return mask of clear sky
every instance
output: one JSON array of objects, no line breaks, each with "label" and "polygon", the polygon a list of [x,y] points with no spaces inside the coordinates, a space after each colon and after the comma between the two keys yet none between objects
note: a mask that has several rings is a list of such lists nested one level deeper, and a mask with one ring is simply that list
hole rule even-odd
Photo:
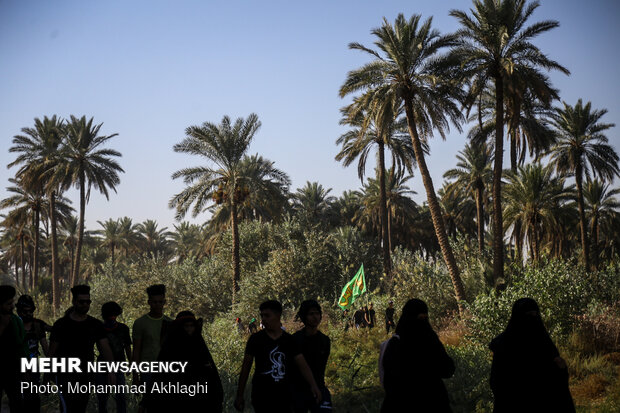
[{"label": "clear sky", "polygon": [[[249,152],[262,154],[292,177],[292,191],[310,181],[318,181],[338,197],[344,190],[360,188],[355,166],[345,169],[333,159],[338,150],[335,141],[346,129],[339,125],[339,110],[346,102],[338,97],[338,90],[348,72],[369,60],[363,53],[347,49],[351,41],[372,45],[371,29],[380,25],[383,15],[392,22],[398,13],[434,16],[433,25],[443,33],[456,30],[456,20],[448,15],[450,9],[469,9],[471,2],[462,0],[356,1],[137,1],[0,0],[0,198],[8,196],[5,189],[16,168],[5,169],[15,155],[8,152],[12,138],[22,127],[31,126],[35,117],[85,115],[103,123],[102,134],[119,133],[108,145],[123,153],[121,183],[108,203],[102,195],[93,192],[86,212],[87,228],[97,229],[96,221],[128,216],[139,222],[150,218],[171,229],[175,214],[166,207],[169,199],[184,188],[181,181],[172,181],[171,174],[182,167],[201,164],[201,159],[174,153],[171,147],[183,138],[185,127],[209,121],[219,123],[224,115],[234,118],[256,112],[263,123]],[[620,2],[613,0],[543,0],[530,22],[556,18],[561,26],[536,38],[535,42],[544,52],[571,70],[571,77],[551,72],[552,83],[561,90],[561,98],[572,105],[580,98],[592,101],[594,108],[607,108],[609,112],[602,120],[620,125],[620,89],[618,80],[620,27]],[[441,186],[443,171],[453,166],[456,153],[464,147],[465,137],[453,131],[444,143],[439,137],[432,142],[429,164],[436,187]],[[411,183],[419,203],[425,200],[424,189],[417,173]],[[620,133],[618,126],[607,133],[613,145],[620,153]],[[78,205],[77,192],[69,191],[66,195]],[[205,214],[193,222],[204,222]]]}]

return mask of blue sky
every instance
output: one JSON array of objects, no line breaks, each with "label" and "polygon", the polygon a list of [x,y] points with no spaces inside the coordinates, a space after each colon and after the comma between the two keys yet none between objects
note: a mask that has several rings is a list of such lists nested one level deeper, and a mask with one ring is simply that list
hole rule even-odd
[{"label": "blue sky", "polygon": [[[263,123],[250,150],[272,160],[293,179],[292,190],[316,180],[336,194],[361,186],[354,166],[345,169],[333,159],[338,150],[335,141],[346,129],[339,125],[339,110],[346,102],[338,97],[338,90],[348,71],[368,61],[367,57],[346,47],[351,41],[372,45],[371,29],[380,25],[383,16],[392,21],[398,13],[434,16],[433,25],[443,33],[456,30],[456,20],[448,15],[450,9],[468,9],[470,1],[323,1],[307,2],[271,1],[256,2],[242,1],[48,1],[0,0],[0,198],[8,196],[4,188],[16,170],[4,168],[15,156],[7,152],[13,137],[24,127],[33,125],[33,118],[56,114],[64,118],[86,115],[103,124],[101,134],[119,133],[109,144],[123,154],[121,183],[108,202],[102,195],[93,192],[86,214],[87,228],[97,229],[96,221],[128,216],[139,222],[150,218],[172,228],[175,213],[167,207],[168,200],[184,186],[169,176],[182,167],[200,164],[202,160],[172,152],[172,146],[183,138],[185,127],[209,121],[219,123],[224,115],[234,118],[256,112]],[[614,1],[544,0],[530,22],[555,18],[561,26],[538,37],[535,42],[549,56],[570,69],[571,77],[551,72],[551,78],[562,99],[573,105],[578,98],[592,101],[594,108],[607,108],[609,112],[602,120],[620,125],[620,90],[617,74],[620,65],[619,38],[620,2]],[[437,188],[441,185],[443,172],[454,165],[455,155],[465,144],[464,135],[453,131],[445,142],[433,140],[428,162]],[[425,200],[424,189],[417,173],[410,183],[418,202]],[[620,135],[617,126],[607,133],[613,145],[620,153]],[[77,203],[77,194],[72,190],[66,195]],[[193,222],[204,222],[204,215]]]}]

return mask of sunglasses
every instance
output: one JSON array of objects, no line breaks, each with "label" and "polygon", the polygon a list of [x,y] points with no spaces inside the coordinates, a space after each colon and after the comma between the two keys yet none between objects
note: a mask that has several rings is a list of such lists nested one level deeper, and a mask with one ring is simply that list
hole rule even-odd
[{"label": "sunglasses", "polygon": [[77,303],[80,304],[87,304],[89,305],[93,302],[89,299],[85,300],[77,300]]}]

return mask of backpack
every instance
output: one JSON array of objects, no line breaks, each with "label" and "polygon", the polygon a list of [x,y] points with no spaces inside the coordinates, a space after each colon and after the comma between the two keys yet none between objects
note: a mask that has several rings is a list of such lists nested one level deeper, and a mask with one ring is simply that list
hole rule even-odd
[{"label": "backpack", "polygon": [[387,339],[380,344],[379,365],[379,375],[381,386],[384,387],[384,379],[385,373],[383,364],[384,356],[386,349],[388,344],[393,338],[400,339],[400,336],[397,334],[393,334],[393,336],[388,339]]}]

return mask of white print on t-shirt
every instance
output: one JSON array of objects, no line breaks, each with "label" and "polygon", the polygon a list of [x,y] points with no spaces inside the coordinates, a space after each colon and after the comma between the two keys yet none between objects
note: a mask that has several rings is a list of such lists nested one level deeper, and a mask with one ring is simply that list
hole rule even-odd
[{"label": "white print on t-shirt", "polygon": [[285,363],[284,365],[285,357],[285,353],[278,351],[279,347],[280,346],[276,346],[270,353],[270,358],[272,365],[270,370],[262,373],[263,374],[270,374],[276,383],[277,382],[285,377]]}]

